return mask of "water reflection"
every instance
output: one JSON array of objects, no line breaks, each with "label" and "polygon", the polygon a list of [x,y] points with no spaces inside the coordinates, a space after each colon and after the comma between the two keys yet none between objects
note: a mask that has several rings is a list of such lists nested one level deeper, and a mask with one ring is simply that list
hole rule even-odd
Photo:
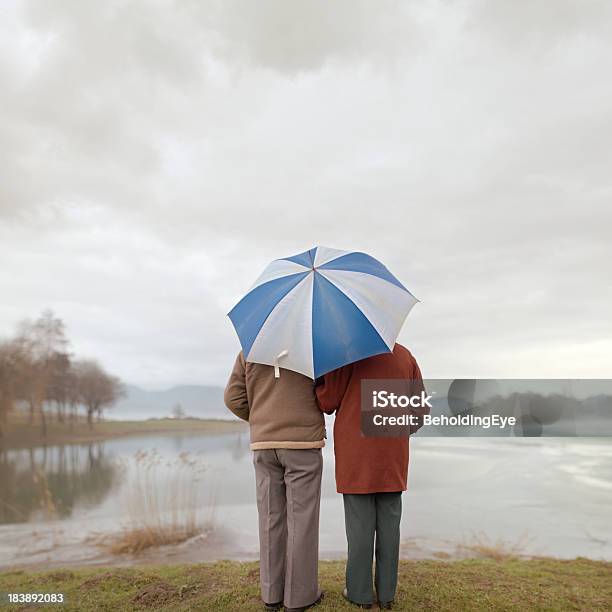
[{"label": "water reflection", "polygon": [[210,436],[191,435],[121,439],[84,445],[68,445],[15,450],[0,450],[0,524],[10,524],[70,518],[76,509],[84,509],[100,507],[104,501],[111,502],[117,497],[118,490],[125,480],[125,468],[137,452],[157,450],[167,461],[185,452],[196,455],[205,455],[205,461],[212,468],[208,475],[207,487],[211,489],[221,487],[227,475],[228,460],[235,464],[250,461],[249,438],[247,433],[226,435]]},{"label": "water reflection", "polygon": [[111,457],[106,455],[104,443],[98,443],[87,445],[74,445],[22,450],[0,451],[0,524],[20,523],[48,518],[69,518],[77,504],[88,507],[100,504],[116,484],[120,473],[116,464]]},{"label": "water reflection", "polygon": [[[100,553],[90,536],[116,533],[131,519],[126,502],[135,497],[134,460],[145,452],[159,458],[160,467],[150,471],[147,483],[156,499],[164,499],[179,456],[184,453],[205,468],[189,481],[200,499],[199,515],[210,521],[212,529],[204,547],[199,539],[172,552],[175,562],[195,562],[218,559],[250,559],[257,554],[258,546],[255,484],[248,432],[232,434],[129,437],[88,445],[0,452],[0,563],[44,564],[99,563]],[[492,541],[514,542],[527,531],[530,539],[525,553],[573,557],[579,555],[612,559],[612,543],[609,526],[609,509],[612,504],[612,438],[442,438],[418,437],[411,441],[410,483],[402,526],[403,538],[416,539],[424,552],[446,551],[449,543],[468,542],[474,533],[483,533]],[[325,558],[346,554],[342,497],[335,490],[332,439],[323,450],[324,461],[320,529],[321,555]],[[543,410],[543,420],[552,418]]]}]

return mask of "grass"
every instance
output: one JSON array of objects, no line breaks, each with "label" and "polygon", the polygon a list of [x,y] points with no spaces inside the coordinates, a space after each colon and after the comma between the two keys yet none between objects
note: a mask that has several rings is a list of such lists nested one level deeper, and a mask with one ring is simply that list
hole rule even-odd
[{"label": "grass", "polygon": [[[399,590],[394,610],[476,611],[485,610],[525,610],[548,611],[583,610],[592,612],[612,610],[612,563],[584,559],[564,560],[541,558],[530,560],[509,559],[501,561],[483,559],[448,562],[438,561],[402,561],[400,565]],[[212,564],[166,566],[142,568],[105,568],[51,571],[36,573],[19,570],[0,574],[0,592],[63,592],[68,600],[66,605],[47,609],[89,611],[126,610],[185,611],[189,610],[242,611],[260,610],[258,563],[219,562]],[[344,602],[341,593],[344,583],[344,561],[320,562],[319,574],[321,585],[326,594],[323,604],[315,609],[321,612],[356,609]],[[18,606],[5,606],[5,610],[18,610]]]},{"label": "grass", "polygon": [[93,442],[116,437],[159,434],[183,434],[188,433],[212,435],[246,430],[246,424],[240,420],[230,421],[198,419],[194,418],[178,419],[151,419],[144,421],[121,421],[105,420],[94,423],[93,428],[89,428],[87,422],[81,419],[72,426],[67,422],[61,423],[54,420],[48,423],[47,437],[42,437],[39,424],[32,426],[24,419],[12,415],[7,424],[3,438],[0,442],[1,449],[29,448],[44,445],[68,444]]}]

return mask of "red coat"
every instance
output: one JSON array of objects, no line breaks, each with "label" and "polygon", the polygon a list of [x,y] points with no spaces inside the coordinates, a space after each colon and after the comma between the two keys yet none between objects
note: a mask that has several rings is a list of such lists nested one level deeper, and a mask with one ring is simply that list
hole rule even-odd
[{"label": "red coat", "polygon": [[337,491],[341,493],[360,494],[382,492],[394,492],[406,490],[409,455],[409,438],[365,437],[361,431],[361,379],[409,379],[419,381],[422,390],[422,376],[415,359],[405,347],[396,344],[392,353],[377,355],[343,367],[325,375],[323,384],[316,388],[317,397],[321,411],[329,414],[336,412],[334,431],[335,468]]}]

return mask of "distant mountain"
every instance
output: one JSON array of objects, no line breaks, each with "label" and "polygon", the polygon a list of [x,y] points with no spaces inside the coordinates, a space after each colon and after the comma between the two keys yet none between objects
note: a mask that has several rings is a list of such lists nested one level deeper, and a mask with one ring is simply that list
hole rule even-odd
[{"label": "distant mountain", "polygon": [[191,385],[176,386],[162,391],[148,391],[136,386],[127,385],[127,395],[114,405],[106,414],[107,418],[122,420],[145,420],[151,418],[159,418],[171,416],[174,407],[179,404],[187,416],[202,418],[213,418],[230,419],[234,417],[223,404],[223,387]]}]

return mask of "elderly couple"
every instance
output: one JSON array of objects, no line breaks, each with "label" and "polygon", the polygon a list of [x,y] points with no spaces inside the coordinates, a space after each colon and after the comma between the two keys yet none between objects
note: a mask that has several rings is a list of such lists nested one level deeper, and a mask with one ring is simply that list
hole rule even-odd
[{"label": "elderly couple", "polygon": [[[406,379],[422,381],[416,360],[405,347],[396,343],[393,352],[376,355],[332,371],[316,381],[287,369],[276,379],[273,366],[247,362],[239,353],[225,391],[225,403],[232,412],[249,423],[255,471],[259,520],[261,596],[266,610],[303,611],[316,605],[324,598],[318,582],[319,515],[322,469],[322,449],[326,438],[323,413],[336,414],[334,429],[336,491],[343,494],[348,552],[344,597],[356,606],[369,609],[376,600],[381,609],[391,609],[396,592],[400,539],[401,494],[407,487],[408,437],[365,437],[361,431],[361,380],[366,379]],[[371,562],[376,559],[374,596]]]}]

